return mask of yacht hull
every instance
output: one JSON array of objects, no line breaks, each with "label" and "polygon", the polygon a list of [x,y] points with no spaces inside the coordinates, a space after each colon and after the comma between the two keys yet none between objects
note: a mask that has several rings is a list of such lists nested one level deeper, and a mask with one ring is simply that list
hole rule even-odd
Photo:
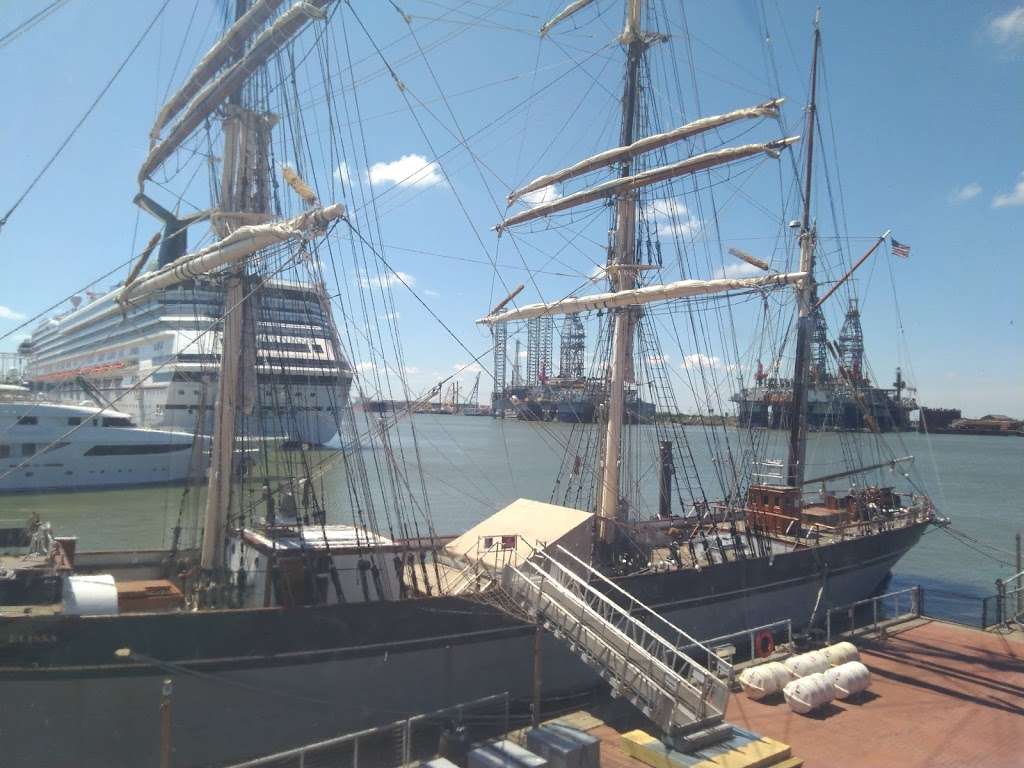
[{"label": "yacht hull", "polygon": [[[75,765],[154,764],[158,761],[160,689],[165,677],[173,680],[174,765],[181,767],[228,763],[387,722],[484,695],[508,691],[513,699],[530,699],[534,628],[481,602],[453,597],[324,607],[90,617],[20,617],[0,619],[0,682],[10,705],[0,713],[0,738],[11,764]],[[712,637],[789,617],[797,630],[807,626],[821,595],[821,609],[862,599],[878,589],[897,560],[917,542],[929,523],[921,523],[869,537],[795,552],[690,571],[639,575],[622,579],[619,584],[695,637]],[[597,687],[597,674],[551,636],[544,636],[544,695],[560,696]],[[127,647],[133,655],[129,661],[116,652]]]}]

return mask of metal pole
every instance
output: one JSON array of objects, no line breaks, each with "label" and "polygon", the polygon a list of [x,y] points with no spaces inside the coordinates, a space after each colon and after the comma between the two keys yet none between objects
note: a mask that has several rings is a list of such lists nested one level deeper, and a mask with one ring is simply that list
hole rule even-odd
[{"label": "metal pole", "polygon": [[671,504],[673,465],[672,441],[661,441],[659,444],[660,464],[659,487],[659,517],[666,518],[671,517]]},{"label": "metal pole", "polygon": [[1015,535],[1016,549],[1016,558],[1015,556],[1016,567],[1015,571],[1017,575],[1014,580],[1016,583],[1014,587],[1016,591],[1016,608],[1015,615],[1019,617],[1024,611],[1024,593],[1021,588],[1022,580],[1020,575],[1024,569],[1022,566],[1022,540],[1021,533],[1019,532]]},{"label": "metal pole", "polygon": [[539,612],[536,618],[536,625],[534,647],[533,670],[533,697],[531,717],[531,723],[534,728],[540,726],[541,696],[542,672],[542,648],[543,626]]},{"label": "metal pole", "polygon": [[1003,623],[1004,617],[1005,585],[1002,579],[996,579],[996,588],[997,592],[996,599],[996,619],[995,624],[1000,625]]},{"label": "metal pole", "polygon": [[161,692],[160,709],[159,707],[161,725],[160,732],[161,736],[160,749],[160,768],[171,768],[172,764],[172,712],[171,699],[173,691],[172,679],[168,678],[163,681]]}]

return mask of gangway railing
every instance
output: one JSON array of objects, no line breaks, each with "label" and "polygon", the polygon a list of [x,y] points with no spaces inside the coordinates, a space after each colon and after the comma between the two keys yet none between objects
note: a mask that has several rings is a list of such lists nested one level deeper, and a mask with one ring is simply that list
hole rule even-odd
[{"label": "gangway railing", "polygon": [[[547,550],[536,550],[535,555],[503,570],[502,584],[527,612],[538,616],[545,626],[566,642],[611,685],[613,692],[626,698],[669,736],[677,737],[713,731],[722,724],[732,676],[732,665],[716,657],[714,673],[680,649],[687,643],[702,645],[565,549],[557,545],[558,555],[570,559],[567,565]],[[614,591],[623,604],[598,589],[592,581]],[[639,619],[638,615],[655,624],[660,632]]]},{"label": "gangway railing", "polygon": [[[592,580],[604,584],[613,593],[621,597],[630,608],[625,612],[634,619],[642,618],[656,625],[650,629],[656,633],[660,632],[666,642],[670,642],[681,654],[684,647],[696,648],[707,654],[710,660],[708,667],[713,669],[714,675],[731,680],[733,673],[732,665],[717,656],[707,641],[697,640],[680,628],[670,622],[655,610],[647,606],[615,582],[560,545],[556,545],[560,555],[566,556],[592,578]],[[554,559],[549,557],[551,561],[557,563]]]}]

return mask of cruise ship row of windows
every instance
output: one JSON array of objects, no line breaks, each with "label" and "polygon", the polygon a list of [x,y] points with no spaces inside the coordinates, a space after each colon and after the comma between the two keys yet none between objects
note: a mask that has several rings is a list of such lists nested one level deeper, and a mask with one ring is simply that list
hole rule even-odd
[{"label": "cruise ship row of windows", "polygon": [[[132,310],[131,314],[150,312],[153,305],[166,304],[186,304],[194,306],[203,303],[218,307],[222,306],[224,293],[223,288],[212,283],[189,283],[155,294]],[[287,303],[296,306],[309,306],[318,309],[322,306],[318,296],[312,289],[292,288],[272,284],[264,287],[262,295],[262,303],[278,304]],[[110,309],[111,301],[90,301],[79,310],[58,316],[53,320],[60,320],[70,315],[76,315],[73,320],[76,324],[84,322]],[[44,324],[53,324],[48,319]]]},{"label": "cruise ship row of windows", "polygon": [[[172,321],[175,329],[193,328],[197,330],[209,328],[210,322],[221,314],[221,306],[209,305],[204,307],[188,300],[174,301],[162,300],[145,304],[131,309],[126,316],[119,313],[113,313],[99,320],[93,327],[71,332],[51,320],[37,328],[33,336],[33,346],[48,348],[46,358],[61,352],[60,348],[68,345],[79,346],[97,339],[102,339],[109,343],[118,339],[126,339],[155,324]],[[264,311],[260,311],[258,320],[279,327],[284,324],[323,326],[328,322],[319,302],[285,303],[272,301],[263,303]],[[171,320],[157,311],[160,305],[186,305],[193,308],[188,317]],[[129,329],[113,335],[108,332],[115,327],[123,328],[127,325]],[[75,318],[75,326],[80,325],[83,318]],[[196,317],[204,311],[209,315],[205,318]],[[55,336],[63,336],[66,338],[50,340]]]},{"label": "cruise ship row of windows", "polygon": [[[69,368],[100,363],[138,356],[141,352],[139,345],[128,348],[124,347],[95,353],[87,357],[83,356],[77,360],[58,363],[35,365],[35,375],[65,370]],[[259,348],[280,351],[291,351],[320,354],[324,354],[327,341],[327,332],[320,329],[302,329],[303,334],[321,341],[305,343],[260,339],[258,343]],[[206,361],[219,362],[219,355],[184,353],[177,357],[182,362],[201,362]],[[158,365],[172,360],[173,355],[154,355],[152,359],[153,364]],[[154,352],[161,351],[165,345],[165,341],[161,340],[154,343],[151,348]],[[106,343],[116,342],[117,338],[109,338]]]},{"label": "cruise ship row of windows", "polygon": [[[108,328],[100,327],[86,333],[75,334],[65,339],[48,344],[41,339],[33,344],[34,352],[39,363],[72,355],[81,350],[88,350],[100,344],[106,347],[121,342],[126,342],[162,331],[206,331],[209,327],[208,323],[188,319],[152,318],[150,322],[143,323],[117,333],[111,334]],[[329,338],[329,331],[322,325],[309,325],[309,318],[299,318],[290,322],[283,318],[276,318],[271,321],[265,322],[261,319],[256,326],[264,333],[271,331],[278,335],[289,332],[295,335],[324,339]],[[137,347],[132,353],[137,355]]]}]

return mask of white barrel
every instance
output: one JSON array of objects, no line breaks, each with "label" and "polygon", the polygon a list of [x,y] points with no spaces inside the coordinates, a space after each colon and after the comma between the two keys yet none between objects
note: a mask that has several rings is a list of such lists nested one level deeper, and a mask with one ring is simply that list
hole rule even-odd
[{"label": "white barrel", "polygon": [[869,669],[862,663],[858,661],[850,661],[830,669],[824,674],[834,686],[836,698],[845,699],[865,690],[870,686],[871,676]]},{"label": "white barrel", "polygon": [[790,681],[791,677],[788,669],[781,662],[769,662],[745,669],[739,676],[739,682],[747,697],[754,700],[759,700],[780,690]]},{"label": "white barrel", "polygon": [[787,703],[792,711],[799,714],[805,714],[833,700],[836,694],[835,688],[829,679],[822,673],[815,673],[787,683],[783,690],[783,694]]},{"label": "white barrel", "polygon": [[812,651],[806,653],[791,657],[783,662],[786,667],[789,671],[793,679],[798,679],[816,673],[820,673],[825,671],[831,667],[827,657],[820,651]]},{"label": "white barrel", "polygon": [[859,652],[855,645],[849,642],[843,641],[823,648],[821,652],[825,655],[832,667],[835,667],[853,661],[859,661]]}]

